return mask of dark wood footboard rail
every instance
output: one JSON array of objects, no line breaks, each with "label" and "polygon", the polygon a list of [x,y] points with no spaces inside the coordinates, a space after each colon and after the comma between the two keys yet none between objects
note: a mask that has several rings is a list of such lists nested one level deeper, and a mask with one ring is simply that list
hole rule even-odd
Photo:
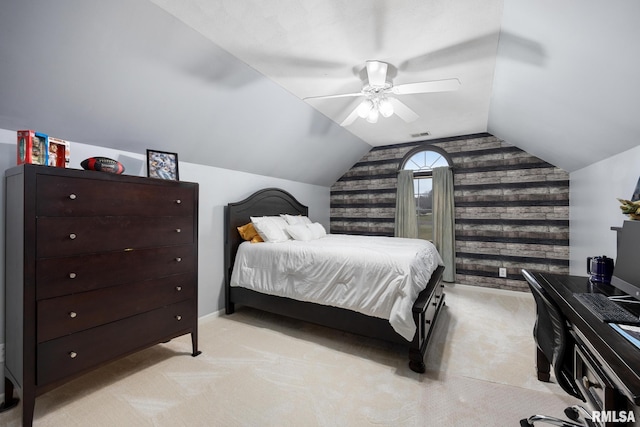
[{"label": "dark wood footboard rail", "polygon": [[251,216],[287,214],[296,215],[307,215],[308,209],[285,191],[278,189],[267,189],[259,191],[241,202],[229,204],[225,209],[225,314],[233,314],[236,305],[243,305],[309,322],[355,334],[407,345],[409,349],[409,367],[416,372],[422,373],[426,371],[425,356],[435,323],[444,304],[444,286],[442,282],[443,266],[438,266],[432,275],[427,286],[419,295],[413,306],[413,316],[416,327],[416,333],[412,342],[408,341],[394,331],[388,320],[369,316],[350,310],[265,294],[244,288],[230,286],[231,276],[236,253],[241,240],[236,228],[249,222]]},{"label": "dark wood footboard rail", "polygon": [[439,266],[433,273],[427,287],[420,293],[413,306],[413,316],[417,330],[409,350],[410,366],[412,370],[422,373],[427,369],[424,360],[428,345],[434,329],[435,324],[441,309],[445,303],[444,285],[442,281],[442,275],[444,270],[444,266]]}]

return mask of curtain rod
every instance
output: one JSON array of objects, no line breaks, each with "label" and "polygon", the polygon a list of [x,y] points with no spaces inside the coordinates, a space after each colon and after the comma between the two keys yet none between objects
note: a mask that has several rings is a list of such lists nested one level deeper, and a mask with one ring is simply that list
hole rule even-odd
[{"label": "curtain rod", "polygon": [[[424,173],[432,173],[433,169],[424,171],[413,171],[409,169],[400,169],[396,172],[399,173],[405,170],[412,171],[414,174],[419,173],[417,174]],[[455,170],[455,167],[453,166],[441,166],[441,167],[450,169],[451,171]]]}]

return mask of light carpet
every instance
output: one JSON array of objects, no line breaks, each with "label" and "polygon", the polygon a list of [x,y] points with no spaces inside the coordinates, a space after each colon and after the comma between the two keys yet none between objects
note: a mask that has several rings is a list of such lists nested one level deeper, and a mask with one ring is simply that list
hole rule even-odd
[{"label": "light carpet", "polygon": [[[535,355],[532,329],[535,319],[535,304],[530,294],[449,284],[446,289],[446,302],[428,353],[426,374],[420,375],[409,370],[407,351],[403,347],[357,336],[249,309],[240,309],[231,316],[210,316],[200,320],[199,336],[201,356],[192,358],[190,336],[185,336],[121,359],[38,397],[36,401],[34,426],[55,426],[340,426],[517,426],[520,419],[536,413],[561,416],[564,408],[576,402],[554,384],[537,382],[535,375]],[[0,416],[1,426],[20,426],[21,406]]]}]

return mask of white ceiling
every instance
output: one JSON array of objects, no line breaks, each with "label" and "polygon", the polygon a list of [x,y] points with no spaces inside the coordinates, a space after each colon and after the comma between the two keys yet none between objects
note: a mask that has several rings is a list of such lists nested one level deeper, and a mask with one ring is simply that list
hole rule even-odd
[{"label": "white ceiling", "polygon": [[[600,0],[486,0],[479,2],[474,0],[322,1],[307,0],[267,2],[260,1],[151,0],[193,28],[301,99],[313,96],[357,92],[362,88],[361,72],[367,59],[381,60],[395,66],[394,84],[457,78],[462,82],[459,91],[399,96],[401,100],[420,115],[418,121],[406,123],[394,115],[375,124],[359,119],[346,128],[372,146],[469,134],[488,131],[568,171],[572,171],[639,145],[640,51],[632,46],[640,37],[640,3],[635,0],[617,0],[614,7]],[[305,101],[337,123],[341,123],[359,102],[356,97]],[[430,136],[411,136],[429,131]]]},{"label": "white ceiling", "polygon": [[[241,1],[151,0],[211,40],[301,99],[317,96],[359,92],[363,85],[361,73],[367,60],[379,60],[389,63],[394,84],[399,84],[455,78],[461,80],[461,89],[455,92],[403,95],[398,97],[421,117],[415,122],[407,123],[394,115],[373,125],[360,118],[346,129],[373,146],[420,140],[410,135],[426,132],[433,138],[467,134],[486,131],[502,11],[502,0],[464,0],[448,1],[428,0],[278,1],[246,0]],[[340,124],[362,99],[350,98],[307,100],[308,104]]]},{"label": "white ceiling", "polygon": [[[13,130],[30,128],[73,141],[142,153],[148,148],[179,152],[180,160],[329,186],[373,146],[469,134],[487,131],[570,172],[638,145],[640,84],[640,56],[633,43],[640,39],[640,1],[616,0],[615,5],[599,0],[446,0],[276,0],[109,0],[5,0],[0,5],[0,128]],[[360,118],[346,129],[338,126],[358,101],[353,98],[303,101],[306,97],[360,91],[363,63],[372,59],[390,62],[394,85],[458,77],[461,83],[459,91],[400,96],[421,118],[408,125],[395,116],[370,124]],[[410,136],[429,131],[427,138]]]},{"label": "white ceiling", "polygon": [[502,22],[502,34],[513,34],[537,44],[541,49],[542,56],[531,58],[528,51],[511,44],[500,41],[487,131],[553,164],[571,172],[640,145],[640,49],[636,46],[640,38],[640,2],[633,0],[617,0],[612,3],[599,0],[506,0]]},{"label": "white ceiling", "polygon": [[174,17],[147,0],[3,0],[0,4],[0,128],[11,130],[33,129],[65,140],[142,154],[149,148],[177,153],[181,161],[326,186],[330,186],[369,150],[370,146]]}]

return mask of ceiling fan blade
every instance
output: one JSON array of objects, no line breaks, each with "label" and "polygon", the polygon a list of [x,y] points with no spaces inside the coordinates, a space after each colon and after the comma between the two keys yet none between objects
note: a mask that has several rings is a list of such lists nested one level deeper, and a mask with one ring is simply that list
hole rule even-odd
[{"label": "ceiling fan blade", "polygon": [[436,92],[453,91],[459,89],[460,85],[460,81],[456,78],[452,79],[448,79],[433,81],[404,84],[391,87],[391,92],[397,95],[407,94],[428,93]]},{"label": "ceiling fan blade", "polygon": [[368,80],[370,86],[384,86],[386,82],[388,64],[378,61],[367,61],[366,65]]},{"label": "ceiling fan blade", "polygon": [[359,117],[357,107],[352,110],[352,112],[339,124],[344,127],[351,125],[349,124],[351,124]]},{"label": "ceiling fan blade", "polygon": [[337,94],[333,95],[317,96],[306,97],[302,99],[304,100],[317,99],[330,99],[335,98],[352,97],[361,96],[364,94],[361,92],[356,92],[358,93]]},{"label": "ceiling fan blade", "polygon": [[459,64],[486,58],[496,54],[496,43],[498,43],[498,55],[539,66],[544,65],[547,59],[547,53],[540,43],[516,35],[503,30],[492,32],[447,46],[404,61],[397,67],[403,71],[414,72],[426,69],[435,69],[455,64]]},{"label": "ceiling fan blade", "polygon": [[395,114],[406,122],[413,122],[419,118],[418,114],[416,113],[410,108],[399,100],[392,97],[388,98],[392,105]]}]

